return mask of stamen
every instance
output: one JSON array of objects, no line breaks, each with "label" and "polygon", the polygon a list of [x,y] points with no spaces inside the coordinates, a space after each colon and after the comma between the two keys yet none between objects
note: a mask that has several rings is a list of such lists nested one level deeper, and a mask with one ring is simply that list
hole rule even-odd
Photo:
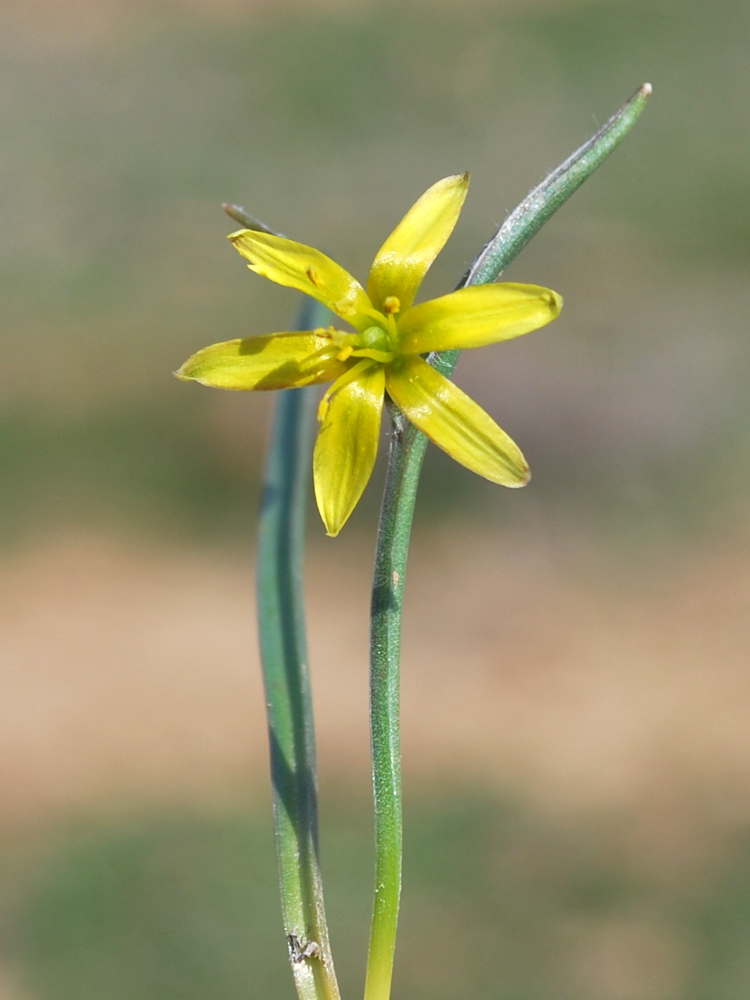
[{"label": "stamen", "polygon": [[318,286],[318,278],[316,270],[311,266],[306,269],[307,276],[312,284],[317,288]]},{"label": "stamen", "polygon": [[399,298],[395,296],[387,296],[383,303],[383,308],[386,314],[389,315],[400,312],[401,306]]},{"label": "stamen", "polygon": [[331,307],[335,313],[343,318],[353,316],[357,313],[357,309],[351,302],[346,299],[344,299],[331,303]]},{"label": "stamen", "polygon": [[337,360],[343,362],[347,360],[354,353],[354,349],[352,345],[347,345],[341,350],[337,356]]}]

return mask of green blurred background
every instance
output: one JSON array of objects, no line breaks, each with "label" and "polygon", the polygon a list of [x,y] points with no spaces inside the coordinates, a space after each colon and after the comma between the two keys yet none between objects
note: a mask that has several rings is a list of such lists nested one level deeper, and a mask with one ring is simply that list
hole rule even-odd
[{"label": "green blurred background", "polygon": [[[227,242],[222,201],[238,201],[282,233],[321,248],[360,277],[402,212],[437,178],[469,168],[473,183],[459,227],[424,284],[430,296],[451,288],[505,214],[647,79],[656,93],[635,132],[514,263],[508,277],[555,287],[567,300],[560,320],[526,338],[462,357],[456,378],[520,442],[535,475],[527,491],[499,491],[430,450],[420,500],[404,654],[408,872],[394,998],[496,997],[534,1000],[734,1000],[750,993],[750,519],[750,351],[745,297],[750,266],[750,6],[742,0],[430,0],[337,2],[0,0],[0,545],[0,745],[2,753],[0,1000],[189,1000],[200,997],[292,997],[275,889],[252,609],[253,538],[270,399],[180,384],[169,373],[207,342],[288,328],[296,296],[250,274]],[[366,715],[367,586],[380,484],[377,475],[342,539],[331,543],[311,517],[311,627],[323,770],[323,849],[334,944],[347,997],[362,988],[372,858],[367,804]]]}]

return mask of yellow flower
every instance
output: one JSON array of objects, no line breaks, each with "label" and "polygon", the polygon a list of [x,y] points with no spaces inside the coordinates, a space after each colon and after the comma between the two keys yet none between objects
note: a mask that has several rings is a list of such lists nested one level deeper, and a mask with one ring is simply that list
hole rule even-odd
[{"label": "yellow flower", "polygon": [[555,292],[537,286],[507,283],[472,286],[415,306],[413,301],[424,276],[453,231],[470,183],[467,174],[448,177],[436,183],[417,201],[379,250],[370,270],[367,292],[347,271],[315,249],[275,235],[247,230],[231,234],[230,239],[255,272],[318,299],[354,328],[354,333],[332,328],[232,340],[207,347],[190,358],[176,373],[180,378],[227,389],[278,389],[333,382],[321,401],[318,417],[321,423],[313,459],[315,496],[328,535],[337,535],[359,501],[375,464],[385,392],[412,423],[461,464],[490,480],[511,487],[523,486],[530,479],[527,463],[516,445],[485,411],[420,356],[428,352],[479,347],[516,337],[545,325],[558,315],[563,301]]}]

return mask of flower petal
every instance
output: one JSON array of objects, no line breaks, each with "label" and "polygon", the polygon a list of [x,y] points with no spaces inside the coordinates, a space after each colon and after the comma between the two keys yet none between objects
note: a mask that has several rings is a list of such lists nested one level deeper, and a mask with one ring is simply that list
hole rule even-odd
[{"label": "flower petal", "polygon": [[[361,285],[346,270],[316,249],[276,235],[248,230],[242,230],[228,236],[234,246],[249,262],[250,269],[282,285],[297,289],[319,300],[348,322],[352,322],[357,313],[371,310],[372,306],[368,297]],[[371,325],[371,319],[361,321],[366,325]]]},{"label": "flower petal", "polygon": [[392,296],[398,298],[402,312],[409,308],[426,273],[452,233],[464,202],[469,184],[469,174],[446,177],[429,188],[408,212],[380,249],[372,265],[368,281],[368,293],[376,309],[383,311],[385,298]]},{"label": "flower petal", "polygon": [[409,420],[455,460],[487,479],[509,487],[524,486],[530,478],[528,466],[521,452],[512,440],[480,406],[417,355],[399,359],[386,369],[386,386],[388,393]]},{"label": "flower petal", "polygon": [[473,286],[461,289],[450,294],[415,306],[399,319],[399,330],[401,334],[400,349],[406,353],[421,353],[454,349],[474,348],[520,336],[545,325],[557,317],[562,307],[562,298],[551,290],[533,285],[503,283]]},{"label": "flower petal", "polygon": [[269,336],[237,339],[208,346],[190,357],[175,374],[183,380],[194,380],[206,385],[228,389],[247,390],[259,390],[295,387],[331,381],[341,376],[352,365],[337,360],[340,349],[333,345],[330,338],[313,332],[275,333]]},{"label": "flower petal", "polygon": [[322,422],[313,457],[314,486],[318,508],[329,536],[337,535],[350,516],[361,496],[371,475],[377,453],[385,386],[385,377],[382,365],[374,364],[356,379],[331,395],[327,412]]}]

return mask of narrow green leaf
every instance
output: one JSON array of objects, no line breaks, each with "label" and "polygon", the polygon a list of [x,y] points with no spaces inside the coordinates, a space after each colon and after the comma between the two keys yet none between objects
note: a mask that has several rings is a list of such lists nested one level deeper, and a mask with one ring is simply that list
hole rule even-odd
[{"label": "narrow green leaf", "polygon": [[[308,498],[315,414],[315,389],[306,388],[281,391],[278,396],[265,478],[259,537],[257,598],[260,641],[268,717],[275,833],[284,925],[295,984],[300,1000],[339,1000],[326,923],[319,858],[316,752],[305,627],[302,575],[305,515]],[[328,319],[327,309],[307,298],[298,323],[302,330],[323,326]]]}]

